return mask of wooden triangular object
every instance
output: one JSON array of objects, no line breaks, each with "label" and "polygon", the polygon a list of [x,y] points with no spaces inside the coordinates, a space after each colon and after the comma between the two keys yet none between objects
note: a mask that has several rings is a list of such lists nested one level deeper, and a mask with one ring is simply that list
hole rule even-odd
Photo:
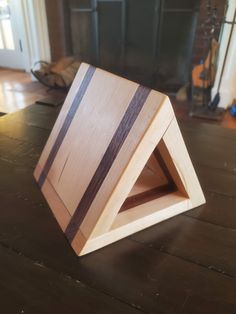
[{"label": "wooden triangular object", "polygon": [[82,64],[70,90],[35,170],[34,175],[46,199],[58,222],[78,256],[88,253],[159,222],[204,203],[205,199],[187,151],[168,97],[160,93],[87,64]]}]

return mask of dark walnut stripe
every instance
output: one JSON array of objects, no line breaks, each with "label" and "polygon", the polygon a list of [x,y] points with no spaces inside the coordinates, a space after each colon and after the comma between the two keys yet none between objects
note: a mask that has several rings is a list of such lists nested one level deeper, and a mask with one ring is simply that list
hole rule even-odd
[{"label": "dark walnut stripe", "polygon": [[65,232],[66,235],[70,242],[72,242],[91,205],[108,173],[124,142],[127,137],[143,106],[151,90],[143,86],[139,86],[132,99],[112,139],[98,167],[85,192],[79,204],[76,209],[74,214]]},{"label": "dark walnut stripe", "polygon": [[172,176],[163,158],[158,149],[158,146],[157,146],[154,151],[154,155],[162,170],[164,174],[167,179],[169,184],[175,185],[174,181],[173,180]]},{"label": "dark walnut stripe", "polygon": [[165,184],[167,185],[160,186],[144,192],[140,193],[136,195],[131,196],[126,199],[119,212],[122,212],[129,209],[142,204],[146,203],[164,196],[177,191],[177,189],[175,185],[173,184]]},{"label": "dark walnut stripe", "polygon": [[96,69],[95,67],[91,66],[90,65],[83,79],[79,89],[74,99],[65,119],[63,124],[55,141],[52,148],[50,153],[40,175],[38,182],[39,186],[42,187],[53,163],[62,143],[72,122],[72,121],[79,106],[88,87],[91,80]]}]

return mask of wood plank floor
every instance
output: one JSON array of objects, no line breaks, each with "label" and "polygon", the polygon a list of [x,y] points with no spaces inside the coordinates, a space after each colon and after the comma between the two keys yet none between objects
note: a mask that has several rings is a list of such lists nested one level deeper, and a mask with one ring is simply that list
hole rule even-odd
[{"label": "wood plank floor", "polygon": [[31,74],[21,71],[12,70],[8,69],[0,69],[0,113],[11,113],[24,108],[32,104],[36,101],[41,99],[50,95],[61,95],[66,93],[58,90],[50,90],[37,81],[33,81]]},{"label": "wood plank floor", "polygon": [[180,121],[181,129],[201,183],[207,200],[207,204],[154,226],[86,256],[79,258],[75,255],[56,222],[49,208],[33,178],[33,170],[60,109],[36,105],[32,105],[23,110],[0,118],[0,289],[0,312],[4,314],[23,313],[35,314],[68,313],[131,313],[170,314],[174,313],[195,314],[236,314],[236,150],[236,131],[209,124],[203,124],[196,120]]},{"label": "wood plank floor", "polygon": [[189,113],[190,105],[189,103],[185,101],[184,102],[176,101],[174,98],[170,100],[172,100],[172,104],[174,108],[177,117],[186,120],[193,121],[197,120],[204,123],[208,123],[223,126],[221,127],[236,129],[236,118],[231,116],[228,111],[225,112],[223,120],[219,122],[217,121],[210,121],[212,120],[193,118],[189,117]]}]

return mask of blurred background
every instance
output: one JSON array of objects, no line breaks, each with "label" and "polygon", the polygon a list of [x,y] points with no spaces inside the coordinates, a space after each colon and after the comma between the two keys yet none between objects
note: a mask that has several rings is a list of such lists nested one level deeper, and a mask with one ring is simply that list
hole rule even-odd
[{"label": "blurred background", "polygon": [[[10,112],[33,103],[41,97],[46,95],[45,89],[35,83],[35,77],[52,90],[56,87],[64,87],[67,92],[79,65],[83,61],[94,65],[165,93],[172,97],[174,103],[185,102],[185,109],[179,105],[175,108],[181,112],[191,113],[194,106],[203,106],[204,111],[219,93],[221,97],[217,101],[217,107],[225,110],[231,106],[236,98],[236,91],[234,84],[236,77],[236,36],[234,16],[236,0],[50,0],[0,0],[0,78],[2,94],[0,92],[0,112]],[[14,101],[20,90],[25,92]],[[71,65],[74,61],[78,62],[72,68]],[[34,76],[29,74],[33,68]],[[47,75],[53,73],[54,77]],[[66,69],[67,73],[61,73]],[[24,76],[22,71],[27,72]]]}]

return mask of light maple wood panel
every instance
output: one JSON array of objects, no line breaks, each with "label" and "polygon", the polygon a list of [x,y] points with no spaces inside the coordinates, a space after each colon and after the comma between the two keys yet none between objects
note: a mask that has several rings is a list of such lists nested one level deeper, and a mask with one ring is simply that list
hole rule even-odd
[{"label": "light maple wood panel", "polygon": [[77,254],[81,255],[108,244],[135,232],[199,205],[204,202],[204,198],[176,121],[172,107],[167,96],[87,64],[82,64],[75,79],[35,170],[35,177],[58,222]]},{"label": "light maple wood panel", "polygon": [[[104,154],[104,152],[109,144],[118,126],[137,87],[137,84],[120,80],[115,76],[104,76],[103,71],[97,70],[89,87],[72,122],[71,126],[63,143],[58,153],[58,155],[49,174],[49,179],[55,187],[56,191],[64,201],[72,216],[75,211]],[[79,192],[75,194],[71,186],[76,186]],[[100,86],[107,86],[104,90]]]},{"label": "light maple wood panel", "polygon": [[128,196],[129,197],[139,194],[157,187],[162,186],[168,183],[168,181],[161,167],[153,154],[152,154],[143,170],[135,183]]},{"label": "light maple wood panel", "polygon": [[[147,162],[166,129],[171,122],[174,114],[167,98],[162,96],[158,93],[152,92],[152,99],[150,96],[147,102],[148,113],[150,114],[151,104],[155,107],[156,110],[152,112],[152,118],[147,126],[144,123],[144,127],[142,130],[140,127],[147,113],[143,110],[143,116],[141,113],[136,121],[132,134],[130,135],[131,139],[124,144],[120,152],[122,159],[126,161],[126,164],[121,164],[121,159],[116,159],[112,168],[118,179],[114,188],[107,196],[107,200],[102,209],[96,206],[99,200],[108,190],[105,185],[101,187],[102,194],[97,195],[95,202],[91,205],[91,210],[85,218],[84,222],[81,226],[82,232],[88,237],[91,232],[91,227],[95,229],[91,235],[93,237],[102,233],[108,231],[119,210],[126,199]],[[134,151],[130,151],[131,142],[138,138],[139,139]],[[107,186],[110,187],[109,177],[105,178],[108,182]],[[129,156],[128,163],[126,157]],[[97,217],[100,218],[96,223]],[[159,103],[158,107],[155,106]]]}]

